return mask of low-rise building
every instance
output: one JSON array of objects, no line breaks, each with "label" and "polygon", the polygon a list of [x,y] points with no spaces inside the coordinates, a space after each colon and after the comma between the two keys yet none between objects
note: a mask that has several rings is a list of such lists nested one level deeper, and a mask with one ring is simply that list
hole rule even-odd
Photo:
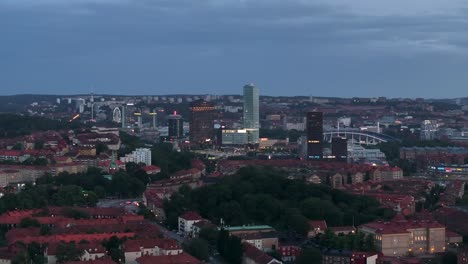
[{"label": "low-rise building", "polygon": [[409,253],[416,254],[431,254],[445,252],[446,239],[445,228],[446,227],[432,220],[414,220],[408,221],[401,215],[397,215],[393,220],[388,222],[378,221],[365,224],[360,226],[358,230],[365,234],[374,236],[376,248],[386,256],[403,256]]},{"label": "low-rise building", "polygon": [[329,227],[328,229],[335,234],[338,235],[340,234],[347,235],[351,233],[355,233],[357,229],[353,226],[338,226],[336,227]]},{"label": "low-rise building", "polygon": [[134,240],[126,240],[123,245],[123,249],[125,256],[125,262],[128,264],[136,264],[139,257],[146,256],[176,255],[180,255],[183,251],[177,242],[171,239],[136,239]]},{"label": "low-rise building", "polygon": [[139,264],[154,264],[158,263],[165,264],[201,264],[202,262],[190,255],[186,253],[180,253],[182,254],[174,255],[168,255],[150,256],[148,255],[142,256],[136,259],[136,263]]},{"label": "low-rise building", "polygon": [[194,224],[203,220],[204,220],[199,214],[193,211],[189,211],[178,217],[178,230],[185,235],[187,235],[191,234],[193,224]]},{"label": "low-rise building", "polygon": [[282,262],[272,257],[259,249],[250,243],[245,242],[241,245],[243,245],[244,254],[242,263],[245,264],[281,264]]},{"label": "low-rise building", "polygon": [[270,252],[275,251],[278,247],[278,236],[277,232],[273,231],[269,231],[271,232],[263,232],[251,233],[239,234],[235,235],[238,236],[244,242],[246,242],[265,252]]},{"label": "low-rise building", "polygon": [[327,224],[325,220],[318,220],[314,221],[309,221],[309,227],[308,238],[311,238],[316,236],[319,234],[324,234],[328,227],[327,228]]},{"label": "low-rise building", "polygon": [[277,250],[281,256],[283,262],[294,262],[301,252],[301,248],[300,246],[292,245],[279,245],[278,249]]}]

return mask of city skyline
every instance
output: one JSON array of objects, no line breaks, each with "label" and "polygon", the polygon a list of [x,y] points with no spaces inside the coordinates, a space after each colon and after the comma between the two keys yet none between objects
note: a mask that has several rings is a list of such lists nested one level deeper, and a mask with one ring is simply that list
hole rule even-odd
[{"label": "city skyline", "polygon": [[237,94],[239,85],[249,81],[261,86],[263,95],[303,95],[351,97],[410,97],[443,98],[464,97],[468,78],[464,71],[468,64],[467,13],[467,3],[463,1],[408,1],[399,0],[391,4],[365,0],[351,1],[347,0],[271,1],[204,1],[194,5],[181,0],[167,1],[104,0],[67,1],[49,0],[9,0],[0,2],[0,24],[5,36],[0,53],[0,94],[57,94],[86,93],[157,94],[179,93]]}]

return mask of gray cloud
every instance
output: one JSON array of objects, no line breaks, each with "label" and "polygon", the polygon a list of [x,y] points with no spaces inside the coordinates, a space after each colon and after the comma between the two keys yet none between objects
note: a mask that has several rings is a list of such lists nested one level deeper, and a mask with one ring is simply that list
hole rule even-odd
[{"label": "gray cloud", "polygon": [[[462,95],[463,88],[468,80],[461,68],[468,66],[468,45],[466,1],[398,0],[388,2],[365,0],[201,0],[196,2],[184,0],[2,0],[0,4],[0,31],[5,35],[0,52],[0,71],[8,73],[0,76],[0,86],[5,93],[28,92],[71,92],[93,84],[104,93],[115,88],[123,92],[158,93],[169,87],[171,91],[183,92],[198,91],[214,93],[239,92],[239,88],[245,81],[256,81],[270,94],[284,94],[284,86],[289,85],[296,88],[286,90],[302,94],[341,95],[365,95],[416,96],[421,94],[413,91],[425,87],[428,96],[446,96],[449,88],[455,96]],[[448,79],[452,87],[447,87],[441,80]],[[443,83],[445,91],[440,92]]]}]

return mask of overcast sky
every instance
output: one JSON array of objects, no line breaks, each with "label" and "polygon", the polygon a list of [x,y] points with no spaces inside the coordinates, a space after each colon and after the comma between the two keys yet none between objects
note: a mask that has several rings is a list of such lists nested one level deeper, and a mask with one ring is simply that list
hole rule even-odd
[{"label": "overcast sky", "polygon": [[205,93],[216,94],[240,94],[243,84],[253,82],[260,88],[261,94],[278,95],[425,97],[457,97],[468,96],[468,0],[45,0],[0,0],[0,94],[41,93],[51,94],[84,93],[145,94]]}]

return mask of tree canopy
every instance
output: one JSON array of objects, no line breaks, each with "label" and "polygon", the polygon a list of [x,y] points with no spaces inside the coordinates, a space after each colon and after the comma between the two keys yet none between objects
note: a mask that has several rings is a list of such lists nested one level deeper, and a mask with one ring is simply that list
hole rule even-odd
[{"label": "tree canopy", "polygon": [[196,210],[204,217],[215,223],[220,223],[222,219],[225,224],[230,225],[267,224],[272,225],[279,229],[286,230],[290,229],[304,236],[308,230],[307,220],[326,220],[330,226],[350,225],[368,222],[384,216],[387,210],[381,208],[379,203],[373,198],[348,194],[342,191],[330,189],[327,185],[307,185],[301,180],[292,180],[285,178],[283,172],[271,168],[257,167],[248,167],[240,170],[234,175],[223,178],[219,183],[191,190],[189,188],[172,196],[170,200],[165,200],[165,208],[169,226],[177,226],[177,217],[186,210]]}]

